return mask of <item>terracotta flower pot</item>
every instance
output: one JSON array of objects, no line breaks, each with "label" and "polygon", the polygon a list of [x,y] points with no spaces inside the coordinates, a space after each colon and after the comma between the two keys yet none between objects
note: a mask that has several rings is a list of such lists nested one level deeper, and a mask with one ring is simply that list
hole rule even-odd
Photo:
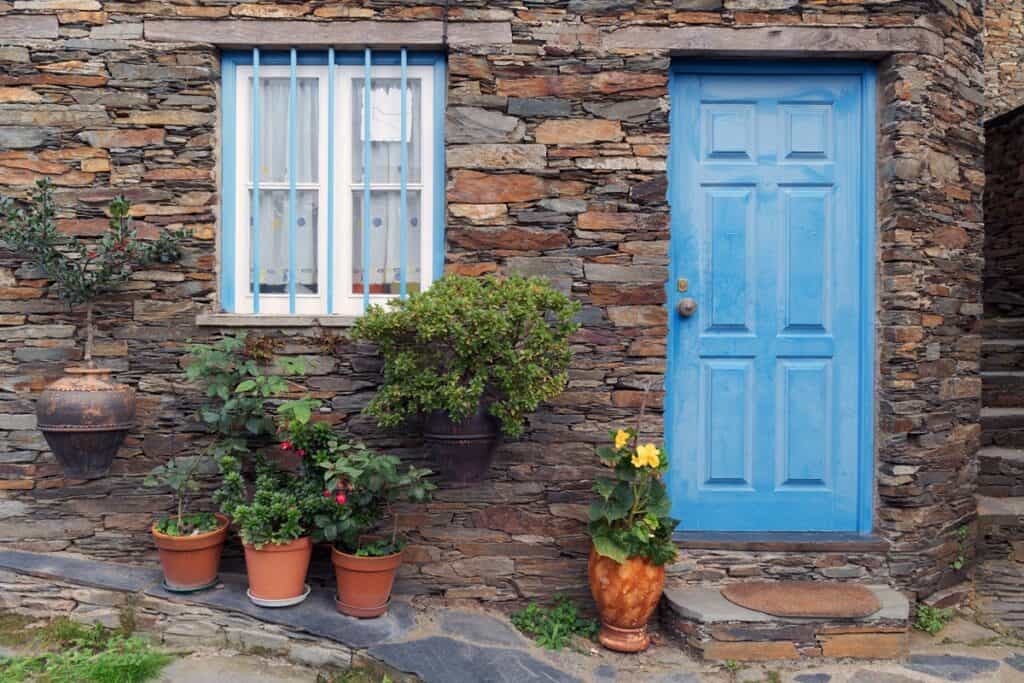
[{"label": "terracotta flower pot", "polygon": [[592,548],[589,560],[589,580],[591,591],[600,612],[601,626],[599,642],[609,649],[621,652],[639,652],[645,650],[651,642],[645,628],[659,601],[665,584],[665,568],[652,565],[649,561],[643,558],[630,558],[623,565],[599,554]]},{"label": "terracotta flower pot", "polygon": [[192,536],[171,536],[158,531],[154,522],[152,532],[158,551],[164,575],[164,585],[169,590],[179,592],[189,592],[208,587],[216,583],[222,549],[226,539],[229,520],[224,515],[214,513],[220,525],[216,530]]},{"label": "terracotta flower pot", "polygon": [[396,572],[402,561],[402,552],[380,557],[361,557],[341,552],[332,548],[332,563],[335,569],[337,587],[336,606],[340,613],[361,618],[371,618],[383,615],[387,610]]},{"label": "terracotta flower pot", "polygon": [[243,544],[249,583],[249,594],[252,599],[263,601],[300,601],[306,592],[305,581],[312,553],[312,543],[310,537],[303,537],[285,544],[267,544],[258,549],[249,544]]}]

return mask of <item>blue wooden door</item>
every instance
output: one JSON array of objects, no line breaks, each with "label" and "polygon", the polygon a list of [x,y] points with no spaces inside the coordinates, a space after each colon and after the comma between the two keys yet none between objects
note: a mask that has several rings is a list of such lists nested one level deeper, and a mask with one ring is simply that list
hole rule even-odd
[{"label": "blue wooden door", "polygon": [[[674,515],[682,520],[681,530],[750,531],[870,531],[872,426],[871,394],[873,118],[866,101],[870,71],[862,67],[716,65],[675,68],[672,83],[672,137],[670,196],[673,214],[671,259],[669,368],[667,378],[666,437],[672,464],[669,480]],[[697,306],[689,317],[676,308],[687,297]]]}]

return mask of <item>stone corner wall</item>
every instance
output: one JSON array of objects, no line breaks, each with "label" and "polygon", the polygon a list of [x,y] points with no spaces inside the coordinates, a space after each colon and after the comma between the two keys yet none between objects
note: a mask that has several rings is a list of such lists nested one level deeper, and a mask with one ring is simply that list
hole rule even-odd
[{"label": "stone corner wall", "polygon": [[[944,48],[896,54],[880,63],[877,374],[877,531],[893,543],[886,567],[861,564],[923,595],[958,579],[948,566],[958,551],[954,531],[972,517],[974,454],[978,438],[977,320],[980,315],[983,72],[979,5],[916,1],[820,3],[803,0],[578,0],[550,3],[472,0],[451,5],[447,129],[447,268],[459,273],[518,272],[546,275],[584,304],[569,391],[531,418],[527,438],[503,446],[489,481],[474,487],[443,487],[434,503],[405,516],[413,541],[402,581],[408,590],[497,601],[586,592],[585,510],[598,466],[592,450],[611,427],[635,421],[642,388],[653,381],[656,400],[644,430],[659,436],[668,321],[663,304],[669,241],[666,171],[669,137],[667,87],[671,47],[627,42],[623,28],[735,32],[735,46],[775,28],[814,27],[829,35],[851,29],[913,28]],[[182,383],[181,358],[186,340],[208,340],[220,332],[196,325],[196,314],[212,311],[216,300],[218,50],[206,43],[149,41],[144,24],[160,20],[265,21],[343,28],[346,22],[438,22],[444,8],[431,2],[247,2],[204,0],[176,3],[103,0],[0,0],[0,192],[22,197],[42,175],[55,179],[62,231],[92,237],[104,226],[103,207],[115,194],[126,194],[144,235],[163,225],[193,230],[181,264],[140,273],[100,307],[98,356],[139,390],[139,420],[110,477],[92,482],[65,481],[34,426],[33,395],[80,354],[80,319],[61,308],[44,279],[8,250],[0,256],[0,544],[34,550],[71,552],[128,562],[155,562],[147,529],[152,515],[168,508],[169,498],[140,486],[143,473],[170,454],[201,447],[199,427],[190,418],[199,396]],[[308,357],[307,387],[330,402],[334,421],[357,435],[412,459],[425,457],[415,438],[382,433],[358,415],[376,384],[380,362],[355,347],[313,328],[278,331],[284,353]],[[507,25],[493,42],[455,41],[460,27],[478,22]]]},{"label": "stone corner wall", "polygon": [[987,118],[992,118],[1024,105],[1024,4],[1019,0],[986,0],[984,16],[985,32],[985,67],[987,110]]}]

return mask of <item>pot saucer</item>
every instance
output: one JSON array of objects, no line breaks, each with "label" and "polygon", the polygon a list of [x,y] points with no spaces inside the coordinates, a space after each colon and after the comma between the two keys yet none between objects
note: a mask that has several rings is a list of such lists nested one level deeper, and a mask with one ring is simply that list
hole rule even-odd
[{"label": "pot saucer", "polygon": [[306,584],[304,593],[296,597],[281,599],[266,599],[255,597],[248,588],[246,592],[248,597],[255,605],[263,607],[272,608],[286,607],[296,605],[304,601],[310,595],[311,591],[309,584]]},{"label": "pot saucer", "polygon": [[215,576],[211,582],[200,586],[188,588],[180,588],[174,587],[168,584],[165,578],[161,580],[161,587],[168,592],[180,594],[188,594],[206,590],[215,586],[219,583],[219,576]]}]

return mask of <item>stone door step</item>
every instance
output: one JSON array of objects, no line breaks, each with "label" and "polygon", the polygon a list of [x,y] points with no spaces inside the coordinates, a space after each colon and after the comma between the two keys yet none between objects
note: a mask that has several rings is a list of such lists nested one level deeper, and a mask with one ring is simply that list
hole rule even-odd
[{"label": "stone door step", "polygon": [[666,589],[662,608],[662,621],[666,631],[699,656],[709,660],[761,661],[830,658],[892,659],[904,657],[908,653],[909,602],[900,592],[887,586],[865,586],[879,602],[881,608],[866,617],[854,618],[820,617],[816,618],[775,616],[736,605],[721,595],[721,586],[688,586]]}]

